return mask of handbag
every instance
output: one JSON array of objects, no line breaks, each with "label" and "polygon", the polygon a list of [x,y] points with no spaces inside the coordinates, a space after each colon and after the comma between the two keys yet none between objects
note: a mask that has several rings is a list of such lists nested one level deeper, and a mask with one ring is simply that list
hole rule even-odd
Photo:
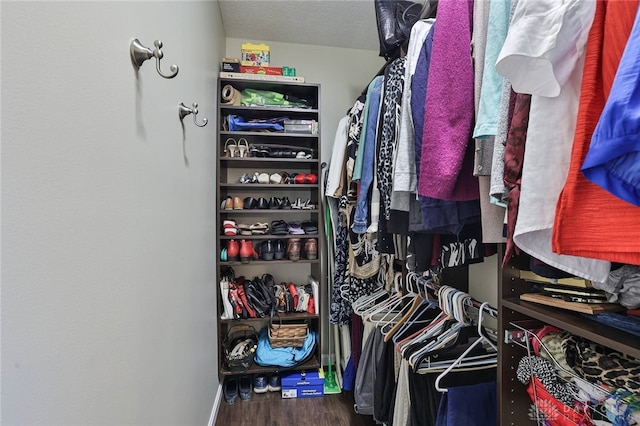
[{"label": "handbag", "polygon": [[260,331],[257,348],[254,359],[255,363],[262,366],[271,366],[287,368],[292,368],[302,364],[312,357],[316,348],[317,333],[310,330],[301,347],[274,347],[270,344],[268,335],[267,326]]},{"label": "handbag", "polygon": [[405,0],[374,0],[374,3],[380,46],[379,56],[383,57],[388,60],[392,57],[397,56],[398,52],[401,47],[409,38],[412,26],[420,17],[422,10],[421,4]]}]

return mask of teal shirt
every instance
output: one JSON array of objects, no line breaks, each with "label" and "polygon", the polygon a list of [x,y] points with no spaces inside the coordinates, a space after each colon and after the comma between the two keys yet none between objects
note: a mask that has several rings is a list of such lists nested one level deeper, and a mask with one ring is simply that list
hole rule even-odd
[{"label": "teal shirt", "polygon": [[497,71],[495,65],[506,38],[509,26],[510,16],[511,0],[491,0],[490,6],[483,76],[480,97],[479,108],[473,133],[473,138],[484,138],[496,135],[498,126],[503,77]]}]

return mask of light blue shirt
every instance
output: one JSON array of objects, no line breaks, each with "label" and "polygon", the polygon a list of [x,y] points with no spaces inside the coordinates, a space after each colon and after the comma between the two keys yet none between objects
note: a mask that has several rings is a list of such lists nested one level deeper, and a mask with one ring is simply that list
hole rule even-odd
[{"label": "light blue shirt", "polygon": [[496,135],[498,126],[503,77],[497,71],[495,65],[506,38],[509,27],[511,0],[491,0],[490,6],[483,76],[480,96],[479,107],[472,138],[484,138]]}]

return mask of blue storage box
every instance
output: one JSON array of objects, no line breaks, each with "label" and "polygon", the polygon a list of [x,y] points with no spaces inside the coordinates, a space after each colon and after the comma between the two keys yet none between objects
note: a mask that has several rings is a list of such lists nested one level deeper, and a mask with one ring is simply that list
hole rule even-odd
[{"label": "blue storage box", "polygon": [[281,380],[282,386],[282,398],[296,398],[319,397],[324,395],[324,373],[321,369],[317,371],[306,371],[293,372],[282,376]]}]

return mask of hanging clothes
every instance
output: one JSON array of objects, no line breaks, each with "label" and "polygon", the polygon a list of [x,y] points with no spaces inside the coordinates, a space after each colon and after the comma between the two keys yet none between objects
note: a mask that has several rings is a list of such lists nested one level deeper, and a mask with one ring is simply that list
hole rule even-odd
[{"label": "hanging clothes", "polygon": [[357,203],[356,210],[352,226],[352,231],[359,234],[365,233],[370,225],[369,219],[370,189],[373,182],[375,163],[375,157],[376,133],[380,107],[380,102],[383,85],[383,76],[377,76],[368,86],[364,125],[361,136],[357,161],[353,179],[360,182],[360,189],[357,198]]},{"label": "hanging clothes", "polygon": [[415,138],[412,107],[411,103],[412,95],[413,79],[424,43],[435,21],[434,19],[417,21],[412,28],[407,50],[404,81],[404,89],[402,95],[400,121],[398,132],[397,148],[395,154],[393,176],[393,191],[391,201],[391,208],[395,210],[410,211],[410,199],[417,192],[417,184],[415,150]]},{"label": "hanging clothes", "polygon": [[497,424],[497,382],[492,382],[463,386],[452,387],[442,396],[437,415],[436,426],[457,426],[461,425],[470,426],[480,426],[493,425]]},{"label": "hanging clothes", "polygon": [[639,6],[637,1],[598,1],[595,18],[589,35],[576,132],[574,140],[568,177],[559,199],[554,222],[552,248],[557,253],[632,264],[640,264],[640,211],[637,207],[619,199],[586,179],[580,171],[595,128],[603,109]]},{"label": "hanging clothes", "polygon": [[638,101],[640,93],[640,11],[636,16],[635,24],[621,60],[610,94],[591,141],[590,147],[581,170],[586,178],[618,197],[636,206],[640,206],[640,159],[639,155],[640,149],[640,118]]},{"label": "hanging clothes", "polygon": [[447,200],[475,200],[479,198],[477,179],[473,175],[473,159],[474,145],[470,143],[471,129],[474,116],[473,87],[473,66],[469,49],[471,41],[471,23],[473,12],[473,0],[448,2],[439,3],[433,42],[432,60],[430,65],[425,106],[425,116],[429,118],[424,124],[418,191],[420,195]]},{"label": "hanging clothes", "polygon": [[[551,237],[557,199],[566,179],[578,108],[580,84],[582,79],[584,49],[595,11],[595,3],[575,1],[559,5],[554,1],[521,0],[517,7],[510,31],[496,66],[507,78],[518,81],[517,90],[532,95],[529,127],[522,174],[520,209],[513,238],[519,248],[550,265],[580,276],[585,275],[591,279],[602,276],[608,268],[607,262],[571,256],[559,256],[551,251]],[[539,29],[541,25],[555,30],[544,33],[545,50],[528,43],[530,33]],[[561,91],[555,96],[558,87]],[[559,21],[561,26],[553,25]]]},{"label": "hanging clothes", "polygon": [[513,116],[511,121],[505,148],[505,155],[504,178],[505,185],[508,190],[507,199],[507,241],[503,263],[504,268],[509,259],[519,251],[513,241],[513,234],[516,224],[518,214],[520,195],[520,187],[527,134],[528,125],[531,100],[531,95],[523,94],[515,94],[515,100]]},{"label": "hanging clothes", "polygon": [[400,110],[404,85],[404,81],[406,58],[398,58],[391,63],[385,71],[384,93],[382,101],[381,120],[382,118],[382,130],[379,143],[376,169],[377,173],[378,188],[380,192],[380,201],[382,209],[382,218],[387,221],[390,215],[393,173],[393,165],[394,155],[397,139],[397,130],[399,126]]}]

